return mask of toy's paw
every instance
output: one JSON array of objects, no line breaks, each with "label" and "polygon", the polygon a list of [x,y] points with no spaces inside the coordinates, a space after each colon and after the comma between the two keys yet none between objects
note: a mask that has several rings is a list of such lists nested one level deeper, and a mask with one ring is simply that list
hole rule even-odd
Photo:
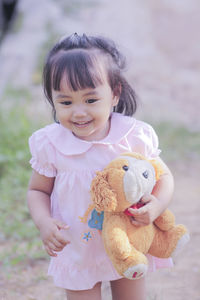
[{"label": "toy's paw", "polygon": [[178,242],[175,249],[174,250],[171,255],[172,257],[176,257],[179,253],[189,241],[190,239],[190,237],[188,233],[185,233],[178,241]]},{"label": "toy's paw", "polygon": [[145,276],[146,273],[148,268],[147,265],[143,264],[138,264],[138,265],[130,267],[123,273],[124,277],[125,277],[129,279],[134,280],[139,279]]}]

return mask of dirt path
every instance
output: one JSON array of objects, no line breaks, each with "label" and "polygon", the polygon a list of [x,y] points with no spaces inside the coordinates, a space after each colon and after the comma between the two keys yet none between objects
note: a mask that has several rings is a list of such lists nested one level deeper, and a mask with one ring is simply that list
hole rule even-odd
[{"label": "dirt path", "polygon": [[[138,117],[145,118],[154,106],[152,118],[158,120],[164,119],[176,124],[183,124],[191,129],[195,123],[195,130],[200,130],[200,120],[199,116],[200,106],[200,87],[199,83],[200,75],[200,42],[197,28],[200,28],[200,4],[198,0],[184,1],[173,0],[163,1],[154,0],[144,1],[129,0],[111,1],[100,0],[76,1],[77,6],[63,6],[65,1],[43,0],[20,0],[19,9],[22,19],[22,25],[18,32],[9,34],[1,47],[0,60],[1,64],[0,73],[0,97],[8,84],[18,87],[32,87],[32,93],[39,98],[43,97],[40,86],[35,86],[31,81],[40,50],[51,30],[58,36],[75,32],[107,35],[117,41],[128,58],[128,75],[130,80],[134,85],[144,105],[138,112]],[[200,192],[199,181],[199,163],[197,160],[191,164],[181,161],[174,165],[170,166],[175,176],[176,188],[172,207],[178,222],[182,222],[187,225],[191,233],[191,241],[180,257],[175,262],[175,267],[170,270],[162,270],[148,276],[147,283],[149,294],[149,299],[166,300],[170,299],[177,300],[200,300],[200,276],[199,243],[198,239],[200,231],[198,224],[200,209],[198,196]],[[47,262],[43,261],[31,262],[19,272],[14,270],[9,279],[0,270],[0,300],[20,299],[39,300],[63,299],[63,291],[53,287],[51,280],[46,277]],[[104,285],[104,300],[110,300],[108,285]]]}]

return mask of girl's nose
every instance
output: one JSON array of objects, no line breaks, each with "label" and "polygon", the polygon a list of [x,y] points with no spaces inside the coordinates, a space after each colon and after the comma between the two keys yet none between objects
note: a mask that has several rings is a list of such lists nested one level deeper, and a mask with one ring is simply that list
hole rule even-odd
[{"label": "girl's nose", "polygon": [[82,117],[87,115],[86,109],[85,109],[84,105],[77,105],[76,107],[75,105],[73,112],[73,116],[77,118],[78,117]]}]

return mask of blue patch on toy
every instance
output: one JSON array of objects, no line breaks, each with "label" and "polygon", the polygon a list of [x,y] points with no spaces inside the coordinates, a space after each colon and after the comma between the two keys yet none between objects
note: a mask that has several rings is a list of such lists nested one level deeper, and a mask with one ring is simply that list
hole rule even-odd
[{"label": "blue patch on toy", "polygon": [[94,209],[91,214],[91,217],[89,221],[88,222],[88,226],[91,228],[95,228],[99,230],[102,230],[102,226],[104,217],[104,212],[99,213]]}]

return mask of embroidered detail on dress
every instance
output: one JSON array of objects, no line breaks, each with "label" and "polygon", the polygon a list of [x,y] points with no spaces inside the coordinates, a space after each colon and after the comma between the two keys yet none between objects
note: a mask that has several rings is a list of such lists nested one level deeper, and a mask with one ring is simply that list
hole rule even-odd
[{"label": "embroidered detail on dress", "polygon": [[84,242],[88,242],[92,237],[91,233],[89,232],[84,233],[82,234],[82,238]]},{"label": "embroidered detail on dress", "polygon": [[79,220],[80,219],[82,223],[87,223],[87,220],[88,216],[90,213],[94,208],[94,204],[92,204],[94,203],[90,204],[86,212],[85,212],[83,217],[79,216]]},{"label": "embroidered detail on dress", "polygon": [[91,228],[95,228],[99,230],[102,230],[102,226],[104,217],[104,213],[103,211],[100,213],[96,211],[96,210],[95,208],[92,212],[90,220],[88,222],[88,226]]}]

